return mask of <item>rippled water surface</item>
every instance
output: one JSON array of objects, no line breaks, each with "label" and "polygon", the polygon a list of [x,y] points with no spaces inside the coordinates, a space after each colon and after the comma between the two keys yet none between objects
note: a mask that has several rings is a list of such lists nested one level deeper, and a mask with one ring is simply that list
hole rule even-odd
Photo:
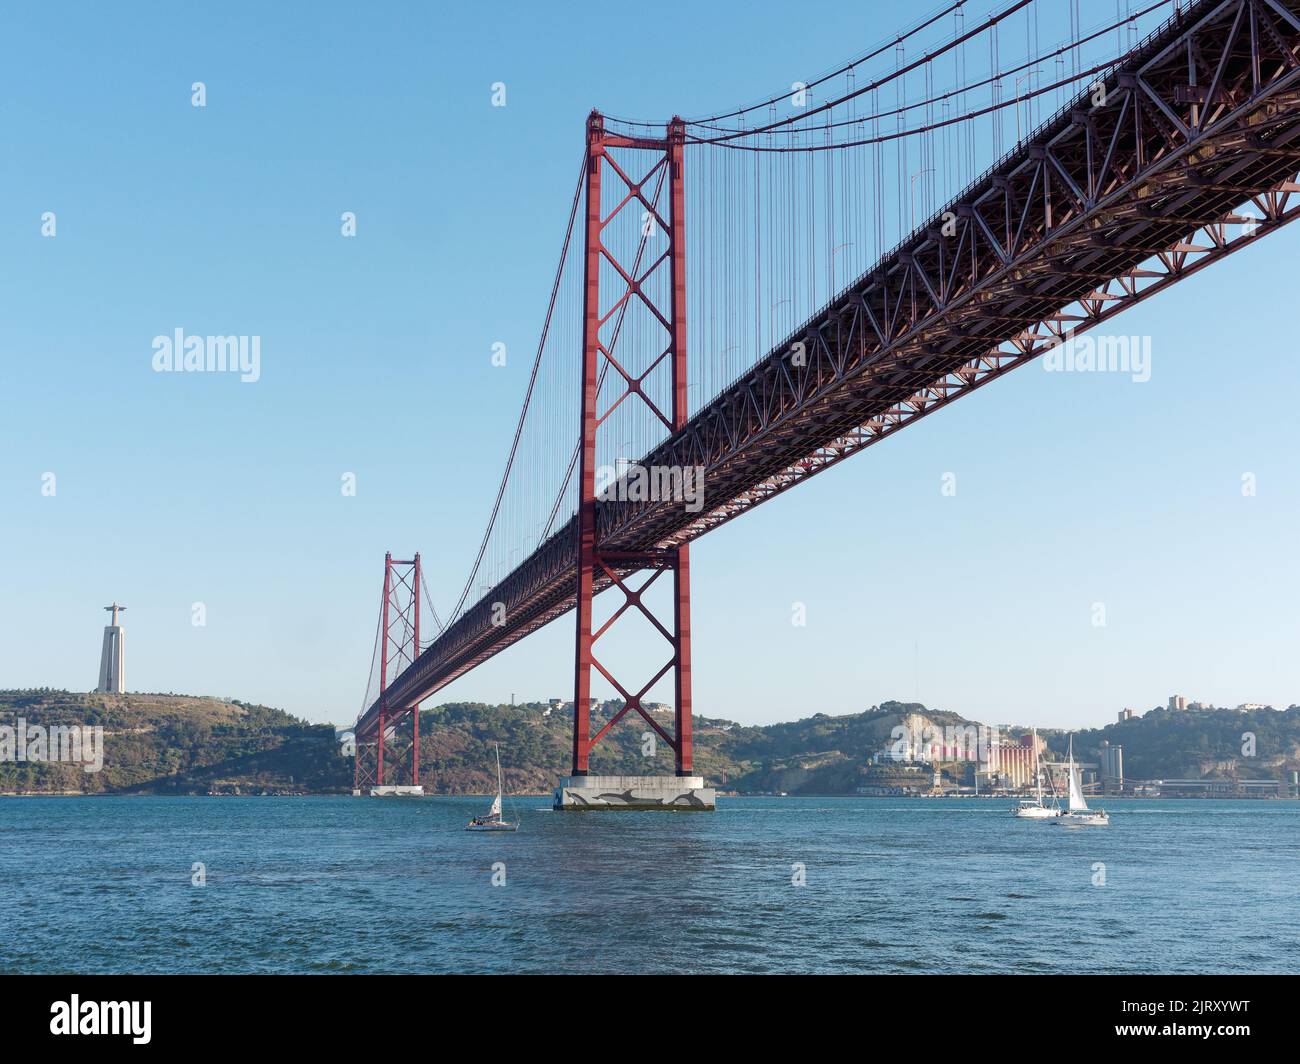
[{"label": "rippled water surface", "polygon": [[[484,799],[383,800],[341,798],[0,798],[0,971],[37,972],[522,972],[583,971],[847,972],[1080,971],[1087,972],[1300,971],[1300,803],[1277,801],[1112,801],[1109,829],[1075,829],[1011,819],[1004,801],[774,798],[722,799],[716,814],[553,813],[544,798],[507,799],[507,814],[523,821],[517,834],[473,834],[460,830]],[[206,868],[206,887],[190,885],[195,861]],[[496,863],[504,866],[504,886],[492,885]],[[806,885],[792,884],[801,865]]]}]

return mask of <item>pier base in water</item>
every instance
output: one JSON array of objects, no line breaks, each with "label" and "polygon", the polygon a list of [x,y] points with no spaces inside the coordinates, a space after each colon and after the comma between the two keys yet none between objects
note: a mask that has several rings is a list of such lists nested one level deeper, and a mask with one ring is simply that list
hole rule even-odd
[{"label": "pier base in water", "polygon": [[372,787],[369,792],[371,797],[424,797],[424,789],[422,785],[386,785]]},{"label": "pier base in water", "polygon": [[711,811],[715,809],[715,790],[706,786],[702,776],[593,776],[564,776],[555,790],[553,808],[566,811],[615,810]]}]

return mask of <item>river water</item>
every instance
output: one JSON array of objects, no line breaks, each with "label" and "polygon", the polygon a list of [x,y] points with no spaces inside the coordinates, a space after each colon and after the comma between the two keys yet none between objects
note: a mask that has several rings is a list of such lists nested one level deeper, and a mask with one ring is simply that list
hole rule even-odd
[{"label": "river water", "polygon": [[555,813],[545,798],[507,798],[507,816],[522,821],[518,834],[467,834],[463,823],[488,805],[482,798],[0,798],[0,972],[1300,972],[1300,801],[1107,801],[1110,828],[1071,828],[1009,818],[1010,802],[993,800],[722,798],[716,813]]}]

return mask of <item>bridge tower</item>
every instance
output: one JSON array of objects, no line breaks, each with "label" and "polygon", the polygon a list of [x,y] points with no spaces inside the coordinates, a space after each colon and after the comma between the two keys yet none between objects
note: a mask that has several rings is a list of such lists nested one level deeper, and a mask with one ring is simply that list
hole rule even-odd
[{"label": "bridge tower", "polygon": [[[395,560],[390,552],[386,554],[378,649],[379,663],[379,713],[376,725],[364,733],[359,729],[355,736],[354,795],[360,795],[368,788],[380,795],[417,795],[423,793],[419,781],[419,732],[418,705],[390,705],[387,698],[389,683],[418,658],[420,650],[420,603],[422,582],[420,553],[410,560]],[[409,725],[403,728],[402,717],[409,717]]]},{"label": "bridge tower", "polygon": [[[672,435],[687,423],[686,243],[684,177],[685,124],[675,116],[662,139],[608,133],[602,115],[594,110],[588,118],[585,198],[584,329],[581,390],[574,722],[571,775],[555,790],[555,808],[714,808],[714,793],[692,769],[690,575],[688,543],[639,552],[598,550],[600,510],[596,493],[597,433],[606,417],[625,402],[642,402]],[[675,776],[610,777],[589,775],[590,751],[629,712],[637,713],[674,752]],[[595,644],[631,608],[642,613],[671,648],[667,661],[640,690],[622,684],[596,656]],[[617,319],[632,301],[639,301],[663,330],[663,352],[640,374],[623,366],[613,353]],[[668,251],[622,262],[617,241],[603,236],[627,212],[636,212],[632,220],[645,235],[657,228],[667,236]],[[591,735],[591,680],[593,667],[616,689],[625,704],[595,735]],[[671,735],[641,701],[670,669],[674,672],[674,717]],[[642,596],[664,573],[672,573],[672,616],[665,622],[655,617]],[[656,366],[666,360],[671,370],[670,402],[666,411],[652,399],[643,383]],[[593,596],[604,588],[618,588],[625,600],[604,624],[593,630]],[[602,412],[598,409],[601,377],[611,370],[616,383],[614,401]],[[616,190],[613,210],[603,215],[602,186],[608,180]],[[667,185],[667,218],[654,191]],[[667,284],[657,272],[667,270]]]}]

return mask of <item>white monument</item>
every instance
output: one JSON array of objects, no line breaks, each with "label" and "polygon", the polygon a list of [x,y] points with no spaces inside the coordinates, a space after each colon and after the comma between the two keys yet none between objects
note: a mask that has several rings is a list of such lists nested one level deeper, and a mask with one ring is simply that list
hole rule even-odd
[{"label": "white monument", "polygon": [[98,686],[95,690],[102,692],[124,693],[123,669],[124,659],[123,639],[124,635],[123,629],[118,623],[118,612],[125,612],[125,607],[121,607],[114,602],[111,606],[103,608],[113,614],[110,626],[105,626]]}]

